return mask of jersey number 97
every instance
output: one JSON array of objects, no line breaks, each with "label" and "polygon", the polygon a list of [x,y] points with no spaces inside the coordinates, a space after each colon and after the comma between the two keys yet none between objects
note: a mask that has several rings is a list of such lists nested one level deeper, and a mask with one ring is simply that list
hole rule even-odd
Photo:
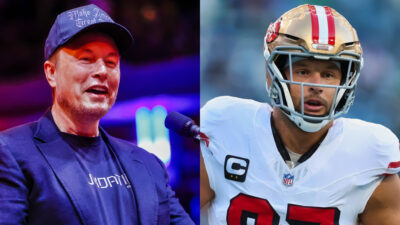
[{"label": "jersey number 97", "polygon": [[[260,225],[279,225],[280,216],[276,212],[269,202],[265,199],[258,198],[253,196],[247,195],[241,193],[231,199],[227,214],[227,225],[245,225],[249,224]],[[288,204],[286,217],[286,221],[291,225],[313,225],[317,224],[324,225],[338,225],[339,223],[340,212],[338,208],[334,207],[311,207],[292,204]]]}]

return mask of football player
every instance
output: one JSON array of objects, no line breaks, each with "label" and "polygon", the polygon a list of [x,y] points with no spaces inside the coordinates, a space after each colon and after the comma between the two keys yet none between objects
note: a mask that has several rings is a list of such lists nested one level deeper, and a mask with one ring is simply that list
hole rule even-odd
[{"label": "football player", "polygon": [[383,126],[355,119],[337,118],[348,111],[354,99],[354,93],[363,63],[362,50],[356,31],[345,18],[332,8],[314,5],[302,5],[287,12],[269,26],[264,41],[264,55],[266,62],[267,90],[272,106],[251,100],[225,96],[210,100],[201,110],[202,151],[201,172],[201,206],[208,204],[208,224],[307,225],[353,225],[360,222],[364,225],[387,225],[400,224],[400,181],[397,174],[400,170],[400,160],[399,141],[391,131]]}]

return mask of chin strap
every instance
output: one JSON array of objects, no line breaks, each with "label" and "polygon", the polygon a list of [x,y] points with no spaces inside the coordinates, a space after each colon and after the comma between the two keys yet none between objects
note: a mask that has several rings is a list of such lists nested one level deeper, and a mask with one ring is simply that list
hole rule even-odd
[{"label": "chin strap", "polygon": [[323,128],[327,123],[328,125],[329,120],[323,120],[320,122],[314,123],[306,121],[302,118],[298,116],[290,115],[289,115],[284,112],[284,113],[292,122],[296,124],[296,126],[300,128],[302,130],[309,133],[313,133],[318,131]]},{"label": "chin strap", "polygon": [[[298,128],[306,132],[307,132],[311,133],[316,132],[323,128],[330,120],[323,120],[319,122],[314,123],[306,121],[302,117],[291,114],[289,114],[284,110],[280,109]],[[274,99],[279,97],[273,93],[271,93],[272,91],[269,87],[267,81],[266,83],[266,89],[268,94],[271,99],[271,105],[280,108],[275,102]]]}]

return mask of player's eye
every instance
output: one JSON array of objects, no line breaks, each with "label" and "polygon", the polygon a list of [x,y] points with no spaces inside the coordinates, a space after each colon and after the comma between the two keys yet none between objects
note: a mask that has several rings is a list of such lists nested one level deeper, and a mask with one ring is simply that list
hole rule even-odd
[{"label": "player's eye", "polygon": [[306,70],[302,69],[301,70],[297,70],[296,73],[299,75],[304,76],[310,73]]},{"label": "player's eye", "polygon": [[337,76],[335,73],[331,72],[325,72],[327,73],[323,73],[323,77],[326,78],[336,78]]}]

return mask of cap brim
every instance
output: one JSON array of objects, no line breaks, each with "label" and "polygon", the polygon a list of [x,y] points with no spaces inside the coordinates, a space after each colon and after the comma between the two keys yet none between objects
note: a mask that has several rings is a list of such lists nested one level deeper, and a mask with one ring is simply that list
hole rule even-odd
[{"label": "cap brim", "polygon": [[[90,32],[98,32],[103,33],[108,35],[113,39],[119,50],[120,54],[127,50],[132,44],[133,42],[133,38],[130,32],[126,28],[121,25],[117,23],[107,22],[101,22],[103,23],[98,23],[91,25],[88,26],[81,30],[72,37],[71,36],[70,40],[80,34]],[[67,43],[69,40],[65,42]]]}]

